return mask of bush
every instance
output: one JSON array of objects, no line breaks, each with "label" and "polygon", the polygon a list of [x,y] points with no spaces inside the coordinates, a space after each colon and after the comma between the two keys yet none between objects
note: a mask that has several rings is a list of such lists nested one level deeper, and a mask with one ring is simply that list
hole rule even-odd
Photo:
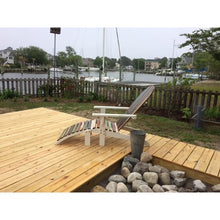
[{"label": "bush", "polygon": [[185,119],[190,119],[191,117],[191,112],[189,108],[187,107],[185,108],[183,108],[182,111],[183,115],[182,118]]},{"label": "bush", "polygon": [[83,102],[84,101],[84,97],[83,96],[79,96],[78,100],[79,102]]},{"label": "bush", "polygon": [[47,84],[44,85],[41,85],[38,89],[38,91],[39,95],[43,97],[47,96],[51,96],[51,98],[56,90],[56,86]]},{"label": "bush", "polygon": [[106,97],[102,95],[98,96],[98,101],[101,102],[105,102],[106,101]]},{"label": "bush", "polygon": [[215,120],[219,121],[220,119],[220,107],[215,107],[211,109],[207,109],[205,112],[205,118],[213,120]]},{"label": "bush", "polygon": [[11,90],[4,90],[2,91],[4,92],[0,93],[0,97],[2,97],[2,99],[12,99],[16,97],[19,97],[19,95],[17,91]]}]

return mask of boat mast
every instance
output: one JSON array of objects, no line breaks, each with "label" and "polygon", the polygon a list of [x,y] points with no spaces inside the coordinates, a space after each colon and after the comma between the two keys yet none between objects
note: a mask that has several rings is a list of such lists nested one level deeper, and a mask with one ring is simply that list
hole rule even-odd
[{"label": "boat mast", "polygon": [[120,64],[119,78],[120,83],[122,79],[122,75],[121,62],[121,53],[119,40],[118,31],[116,27],[116,31],[118,46],[119,50]]},{"label": "boat mast", "polygon": [[[102,76],[104,76],[105,70],[104,72],[105,64],[105,56],[104,58],[105,50],[105,28],[103,28],[103,57],[102,70]],[[102,78],[102,77],[101,76],[101,78]],[[101,79],[101,81],[102,81],[102,80]]]}]

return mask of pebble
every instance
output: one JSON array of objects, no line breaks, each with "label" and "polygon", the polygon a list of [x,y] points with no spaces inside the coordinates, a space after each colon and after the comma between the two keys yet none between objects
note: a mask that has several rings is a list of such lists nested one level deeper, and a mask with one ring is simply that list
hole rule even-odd
[{"label": "pebble", "polygon": [[143,175],[144,180],[148,183],[148,185],[152,187],[154,185],[158,183],[158,174],[154,172],[145,172]]},{"label": "pebble", "polygon": [[164,173],[160,173],[159,176],[159,181],[161,185],[170,185],[171,183],[170,174],[165,172]]},{"label": "pebble", "polygon": [[133,170],[133,172],[137,172],[143,175],[145,172],[149,171],[149,164],[144,162],[138,162],[135,166]]},{"label": "pebble", "polygon": [[170,174],[173,179],[178,178],[184,178],[185,176],[185,172],[184,171],[172,170],[170,173]]},{"label": "pebble", "polygon": [[132,183],[132,191],[135,192],[136,192],[139,186],[144,185],[148,185],[145,181],[141,180],[134,180]]},{"label": "pebble", "polygon": [[123,167],[121,171],[122,176],[126,178],[129,176],[130,172],[130,171],[127,167]]},{"label": "pebble", "polygon": [[151,154],[147,152],[144,152],[141,154],[140,161],[143,162],[147,163],[151,161],[153,157],[152,156]]},{"label": "pebble", "polygon": [[154,192],[164,192],[164,190],[159,184],[155,184],[152,189],[153,189]]},{"label": "pebble", "polygon": [[112,181],[117,183],[120,182],[126,183],[126,179],[121,175],[117,174],[113,175],[111,175],[108,180],[109,182]]},{"label": "pebble", "polygon": [[124,169],[122,168],[127,167],[130,171],[131,173],[133,168],[133,167],[131,163],[127,161],[123,161],[122,164],[121,168]]},{"label": "pebble", "polygon": [[183,184],[185,184],[187,179],[185,178],[175,178],[173,182],[174,182],[174,183],[177,187],[181,187],[185,185]]},{"label": "pebble", "polygon": [[107,184],[106,189],[108,192],[117,192],[117,183],[112,181],[111,181]]},{"label": "pebble", "polygon": [[128,184],[129,183],[133,183],[132,182],[137,179],[138,180],[142,180],[142,175],[141,174],[136,172],[131,172],[133,173],[130,173],[127,179]]},{"label": "pebble", "polygon": [[177,191],[177,186],[175,185],[162,185],[162,188],[166,191]]},{"label": "pebble", "polygon": [[220,184],[218,184],[211,187],[211,188],[213,192],[220,192]]},{"label": "pebble", "polygon": [[138,159],[131,156],[125,156],[123,160],[126,162],[128,162],[133,166],[134,166],[140,161]]},{"label": "pebble", "polygon": [[149,169],[150,172],[154,172],[159,174],[160,172],[161,174],[161,167],[155,166],[150,166]]},{"label": "pebble", "polygon": [[147,185],[140,185],[137,190],[137,192],[153,192],[153,190]]},{"label": "pebble", "polygon": [[201,192],[205,192],[207,188],[205,184],[200,180],[194,180],[193,182],[194,190],[197,191]]},{"label": "pebble", "polygon": [[93,188],[91,191],[92,192],[108,192],[105,188],[99,185],[97,185],[94,187]]},{"label": "pebble", "polygon": [[116,191],[119,192],[129,192],[128,188],[127,187],[124,183],[120,182],[117,184],[117,188]]}]

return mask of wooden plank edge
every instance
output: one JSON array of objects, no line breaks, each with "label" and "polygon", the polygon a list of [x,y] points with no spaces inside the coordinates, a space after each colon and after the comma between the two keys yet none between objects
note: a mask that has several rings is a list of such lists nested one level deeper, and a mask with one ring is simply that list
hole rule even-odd
[{"label": "wooden plank edge", "polygon": [[177,164],[170,161],[162,160],[164,159],[158,158],[153,156],[153,164],[161,165],[162,166],[170,170],[178,170],[183,171],[185,172],[187,177],[194,179],[199,179],[204,182],[210,184],[215,185],[220,183],[220,177],[205,173],[201,172],[202,171],[195,170],[191,168],[182,166],[182,165]]}]

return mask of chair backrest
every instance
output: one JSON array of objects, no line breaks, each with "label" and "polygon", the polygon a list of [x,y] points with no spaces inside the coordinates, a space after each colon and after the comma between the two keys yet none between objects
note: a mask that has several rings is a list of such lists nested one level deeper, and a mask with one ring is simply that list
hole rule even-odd
[{"label": "chair backrest", "polygon": [[[151,95],[155,88],[154,86],[149,86],[148,88],[143,91],[131,105],[129,109],[126,112],[126,114],[135,114],[138,110],[147,100]],[[118,130],[119,130],[132,118],[128,117],[125,117],[120,119],[116,122],[117,124]]]}]

